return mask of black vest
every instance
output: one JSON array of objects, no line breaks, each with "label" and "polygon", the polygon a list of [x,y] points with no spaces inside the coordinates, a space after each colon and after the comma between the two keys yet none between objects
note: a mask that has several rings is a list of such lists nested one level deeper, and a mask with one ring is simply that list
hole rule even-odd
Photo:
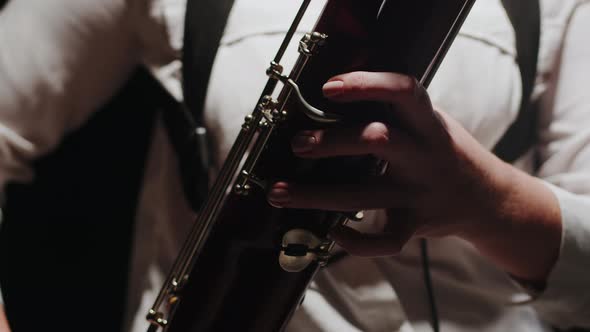
[{"label": "black vest", "polygon": [[9,320],[14,332],[61,331],[120,332],[125,312],[129,262],[137,200],[156,112],[153,101],[147,101],[143,83],[146,78],[144,71],[138,71],[118,96],[96,113],[84,127],[66,137],[58,149],[34,163],[35,179],[33,183],[8,185],[3,223],[0,233],[0,279]]}]

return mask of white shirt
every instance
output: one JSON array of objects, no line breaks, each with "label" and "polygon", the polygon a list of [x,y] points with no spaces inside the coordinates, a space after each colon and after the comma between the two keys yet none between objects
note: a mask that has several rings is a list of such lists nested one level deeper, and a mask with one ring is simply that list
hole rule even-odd
[{"label": "white shirt", "polygon": [[[0,57],[0,181],[30,179],[29,161],[50,151],[65,133],[79,126],[93,110],[113,93],[137,60],[149,64],[170,89],[180,98],[178,80],[178,52],[182,42],[183,0],[153,0],[149,2],[114,0],[59,0],[62,4],[40,0],[11,1],[0,14],[0,43],[4,46]],[[561,326],[590,324],[590,212],[590,96],[585,89],[590,79],[590,48],[585,34],[590,24],[590,6],[583,0],[542,0],[543,23],[540,64],[535,95],[542,100],[539,149],[543,164],[537,176],[545,180],[559,198],[564,224],[563,248],[546,290],[532,305],[509,305],[514,301],[526,295],[511,279],[480,256],[468,243],[453,238],[430,241],[433,279],[443,331],[544,331],[549,329],[539,318]],[[416,243],[410,243],[399,257],[373,260],[347,259],[321,273],[289,328],[290,331],[429,331],[429,318]],[[430,89],[434,104],[458,119],[487,149],[492,147],[517,114],[520,97],[520,78],[515,61],[514,34],[499,0],[479,0],[446,59]],[[266,79],[264,72],[300,2],[283,0],[236,0],[214,67],[206,104],[206,119],[216,138],[219,163],[228,150],[245,114],[251,110]],[[158,200],[158,210],[141,210],[133,277],[148,275],[139,282],[134,282],[129,304],[143,316],[161,282],[190,218],[188,210],[178,210],[174,197],[181,195],[176,182],[170,182],[174,168],[161,157],[171,153],[163,137],[158,130],[147,174],[152,174],[142,197],[145,207]],[[324,1],[313,1],[300,33],[311,28]],[[173,228],[168,227],[171,213],[187,223]],[[531,158],[524,158],[518,166],[530,171]],[[292,62],[296,52],[290,51],[285,63]],[[151,250],[160,254],[156,260],[149,260]],[[360,268],[367,272],[360,277],[352,272]],[[146,289],[142,298],[133,297]]]}]

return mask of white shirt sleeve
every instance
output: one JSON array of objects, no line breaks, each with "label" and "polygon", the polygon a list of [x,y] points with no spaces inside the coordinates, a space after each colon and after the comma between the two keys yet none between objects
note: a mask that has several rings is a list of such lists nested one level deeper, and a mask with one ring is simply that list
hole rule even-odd
[{"label": "white shirt sleeve", "polygon": [[29,164],[33,159],[46,153],[55,147],[65,134],[79,126],[122,85],[139,58],[136,54],[141,51],[140,42],[135,32],[139,7],[135,4],[136,0],[19,0],[9,2],[0,13],[0,110],[0,189],[9,181],[29,180],[32,175]]},{"label": "white shirt sleeve", "polygon": [[544,320],[563,328],[574,326],[590,327],[590,126],[590,45],[588,38],[590,27],[590,2],[579,6],[571,18],[562,47],[562,53],[548,91],[542,101],[542,109],[540,115],[540,146],[539,153],[542,164],[538,175],[548,183],[557,197],[561,208],[563,225],[563,232],[561,253],[548,281],[546,290],[539,296],[534,305]]}]

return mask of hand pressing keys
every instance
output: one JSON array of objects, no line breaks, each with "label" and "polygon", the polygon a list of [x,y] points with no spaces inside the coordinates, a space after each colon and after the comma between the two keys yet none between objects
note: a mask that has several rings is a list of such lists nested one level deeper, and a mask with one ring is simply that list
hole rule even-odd
[{"label": "hand pressing keys", "polygon": [[323,158],[341,156],[372,155],[389,163],[386,173],[372,178],[361,184],[314,185],[280,182],[273,184],[268,195],[269,202],[275,207],[319,209],[337,211],[385,209],[388,220],[383,232],[375,234],[362,233],[345,226],[335,229],[330,235],[353,256],[385,256],[399,253],[407,241],[414,237],[427,238],[433,237],[458,236],[474,244],[479,250],[508,272],[521,279],[533,282],[544,282],[557,257],[561,238],[561,218],[558,203],[550,190],[540,181],[503,162],[479,144],[460,124],[444,112],[434,110],[427,92],[415,79],[401,74],[387,73],[354,72],[337,76],[329,80],[323,87],[324,96],[336,102],[375,101],[390,104],[393,117],[400,123],[394,127],[385,121],[360,124],[355,127],[334,127],[329,129],[299,132],[292,140],[292,150],[300,158]]}]

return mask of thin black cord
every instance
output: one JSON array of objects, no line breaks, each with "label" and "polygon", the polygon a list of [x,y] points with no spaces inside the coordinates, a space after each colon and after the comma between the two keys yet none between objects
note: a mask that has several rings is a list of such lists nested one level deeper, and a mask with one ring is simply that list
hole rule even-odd
[{"label": "thin black cord", "polygon": [[427,292],[430,309],[431,317],[431,323],[434,332],[440,332],[439,320],[438,313],[434,291],[431,276],[429,263],[428,248],[428,244],[426,239],[421,239],[420,243],[421,249],[422,262],[423,272],[423,276]]}]

